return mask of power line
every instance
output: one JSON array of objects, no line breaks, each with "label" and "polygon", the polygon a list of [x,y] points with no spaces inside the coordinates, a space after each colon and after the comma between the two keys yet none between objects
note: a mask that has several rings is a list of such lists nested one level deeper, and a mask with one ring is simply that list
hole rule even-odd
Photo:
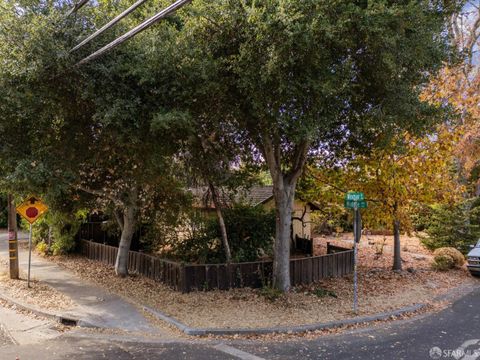
[{"label": "power line", "polygon": [[113,26],[122,19],[128,15],[132,12],[137,8],[147,1],[148,0],[139,0],[131,6],[105,25],[95,32],[89,36],[69,51],[72,52],[78,49],[104,32]]},{"label": "power line", "polygon": [[100,56],[106,52],[111,50],[139,33],[153,25],[170,14],[174,12],[193,0],[178,0],[152,17],[142,23],[136,27],[90,55],[78,62],[76,66],[82,65]]},{"label": "power line", "polygon": [[90,0],[80,0],[79,2],[75,3],[74,7],[67,13],[67,16],[69,16],[76,12],[88,2]]}]

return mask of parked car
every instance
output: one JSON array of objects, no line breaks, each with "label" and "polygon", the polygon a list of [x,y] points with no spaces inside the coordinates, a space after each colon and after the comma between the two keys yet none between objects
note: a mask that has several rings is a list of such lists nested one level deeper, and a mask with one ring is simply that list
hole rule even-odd
[{"label": "parked car", "polygon": [[476,245],[471,245],[471,250],[467,255],[467,259],[468,263],[467,266],[471,274],[475,276],[480,276],[480,240],[479,240]]}]

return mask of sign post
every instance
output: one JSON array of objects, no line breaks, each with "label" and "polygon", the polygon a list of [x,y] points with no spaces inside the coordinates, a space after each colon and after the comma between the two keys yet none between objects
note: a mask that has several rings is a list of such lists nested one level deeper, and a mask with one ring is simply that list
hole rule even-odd
[{"label": "sign post", "polygon": [[361,236],[362,223],[361,220],[360,208],[367,208],[367,203],[364,197],[364,194],[360,192],[348,192],[345,197],[345,208],[349,208],[353,209],[354,213],[353,230],[354,228],[354,283],[353,306],[353,310],[354,314],[357,314],[358,302],[358,274],[357,270],[358,252],[358,244],[360,240]]},{"label": "sign post", "polygon": [[29,253],[28,264],[27,283],[27,287],[30,287],[30,278],[31,262],[32,240],[32,225],[41,215],[49,209],[38,197],[32,196],[25,201],[16,208],[17,212],[25,219],[29,222],[30,226],[29,237]]},{"label": "sign post", "polygon": [[15,206],[13,202],[13,197],[10,193],[8,196],[8,241],[10,273],[10,279],[18,279],[19,277],[18,247],[17,232],[17,226],[16,217]]},{"label": "sign post", "polygon": [[29,253],[28,264],[27,283],[27,287],[30,288],[30,280],[31,262],[31,257],[32,239],[32,223],[30,223],[29,228]]}]

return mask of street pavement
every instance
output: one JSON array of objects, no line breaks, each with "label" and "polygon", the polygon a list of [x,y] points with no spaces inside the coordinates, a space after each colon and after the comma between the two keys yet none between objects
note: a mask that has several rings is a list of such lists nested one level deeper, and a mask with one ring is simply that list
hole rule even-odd
[{"label": "street pavement", "polygon": [[14,344],[14,343],[10,335],[9,335],[7,330],[0,323],[0,347],[6,346],[9,345]]},{"label": "street pavement", "polygon": [[363,329],[340,335],[325,337],[307,341],[294,341],[259,345],[252,342],[237,343],[235,346],[245,351],[254,353],[258,356],[268,359],[366,359],[404,359],[408,360],[421,359],[438,359],[469,360],[480,359],[480,290],[477,286],[476,290],[458,300],[451,306],[441,312],[405,321],[399,321],[372,328]]},{"label": "street pavement", "polygon": [[111,335],[77,329],[53,339],[43,341],[37,344],[15,345],[3,345],[0,349],[0,360],[47,360],[73,359],[77,360],[104,359],[118,360],[183,359],[243,359],[248,360],[271,359],[396,359],[414,360],[419,359],[436,359],[469,360],[480,359],[480,288],[460,299],[443,311],[407,320],[397,321],[360,329],[337,335],[324,336],[309,340],[293,339],[279,341],[239,340],[211,340],[180,338],[167,340],[160,338],[135,338],[127,336]]}]

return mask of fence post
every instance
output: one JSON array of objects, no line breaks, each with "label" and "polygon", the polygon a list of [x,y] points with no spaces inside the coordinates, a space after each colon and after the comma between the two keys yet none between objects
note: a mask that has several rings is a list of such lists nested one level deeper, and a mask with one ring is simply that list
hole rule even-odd
[{"label": "fence post", "polygon": [[184,263],[181,263],[179,267],[179,271],[178,288],[182,293],[186,293],[189,292],[189,289],[187,289],[187,283],[185,265]]}]

